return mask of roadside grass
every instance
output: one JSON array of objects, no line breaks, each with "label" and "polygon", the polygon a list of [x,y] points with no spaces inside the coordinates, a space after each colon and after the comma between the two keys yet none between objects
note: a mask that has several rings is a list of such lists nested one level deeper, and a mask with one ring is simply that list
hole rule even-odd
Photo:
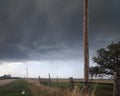
[{"label": "roadside grass", "polygon": [[113,94],[113,85],[111,83],[110,85],[98,84],[96,88],[97,88],[94,94],[96,95],[94,96],[112,96]]},{"label": "roadside grass", "polygon": [[64,95],[67,93],[63,93],[65,92],[55,86],[56,85],[55,83],[53,87],[53,85],[51,86],[47,84],[49,83],[43,83],[47,85],[40,84],[38,81],[33,81],[29,80],[28,83],[29,81],[29,87],[31,91],[32,95],[33,96],[71,96],[69,95]]},{"label": "roadside grass", "polygon": [[[22,79],[19,80],[18,80],[11,82],[11,83],[4,86],[1,86],[0,89],[0,96],[27,96],[31,96],[31,93],[28,87],[28,85],[27,81],[26,81]],[[25,93],[26,94],[22,95],[21,93],[24,89]]]},{"label": "roadside grass", "polygon": [[[70,93],[69,87],[69,83],[67,82],[52,82],[50,83],[46,82],[42,82],[42,86],[38,81],[36,82],[29,82],[25,80],[21,79],[14,81],[9,84],[0,87],[0,96],[108,96],[112,96],[113,89],[113,85],[112,84],[106,85],[108,84],[90,84],[89,89],[90,87],[89,94],[90,95],[83,95],[83,92],[84,84],[76,83],[75,86],[74,90],[71,92]],[[26,94],[22,95],[21,93],[24,89],[25,93]]]},{"label": "roadside grass", "polygon": [[[113,85],[111,84],[90,84],[89,89],[89,94],[92,94],[89,96],[112,96],[113,94]],[[84,84],[75,84],[81,89],[85,88],[84,87]]]},{"label": "roadside grass", "polygon": [[[90,84],[89,87],[89,93],[90,95],[88,96],[112,96],[113,92],[113,85],[111,84]],[[48,86],[54,88],[59,88],[63,90],[65,90],[69,88],[69,86],[68,82],[58,82],[60,83],[55,82],[51,82],[50,84],[47,82],[42,82],[43,85]],[[84,86],[85,85],[81,83],[80,85],[80,83],[76,83],[75,86],[77,86],[77,90],[80,90],[77,92],[82,92],[80,93],[81,95],[79,96],[82,96],[83,91],[82,93]],[[76,91],[76,88],[75,89]]]},{"label": "roadside grass", "polygon": [[60,83],[55,82],[51,82],[50,84],[47,82],[42,82],[43,85],[54,88],[59,88],[63,90],[70,88],[69,87],[69,86],[68,82],[58,82]]}]

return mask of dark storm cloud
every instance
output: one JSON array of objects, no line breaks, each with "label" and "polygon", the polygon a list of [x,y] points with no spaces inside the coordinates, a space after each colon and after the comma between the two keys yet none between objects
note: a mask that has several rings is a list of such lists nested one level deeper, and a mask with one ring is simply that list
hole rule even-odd
[{"label": "dark storm cloud", "polygon": [[[7,59],[16,60],[20,60],[41,59],[59,59],[63,60],[68,59],[77,58],[82,56],[83,34],[82,35],[83,25],[83,0],[1,0],[0,3],[0,59],[3,60],[9,60]],[[119,25],[120,25],[119,20],[120,14],[117,10],[119,9],[120,0],[110,1],[108,2],[104,0],[97,1],[95,0],[91,0],[93,1],[89,1],[89,34],[90,50],[92,50],[101,47],[105,44],[110,42],[119,40],[120,35],[119,30],[120,30]]]},{"label": "dark storm cloud", "polygon": [[90,8],[89,17],[90,15],[89,20],[89,25],[90,31],[89,29],[90,41],[92,43],[90,43],[92,47],[100,48],[104,46],[105,48],[106,44],[108,44],[112,42],[116,42],[116,41],[120,40],[120,26],[119,28],[120,22],[119,23],[120,17],[119,19],[120,15],[120,12],[118,12],[120,8],[119,3],[120,5],[120,1],[119,0],[111,1],[108,2],[107,0],[103,0],[95,1],[97,0],[92,0],[91,2],[90,0],[90,4],[89,6]]},{"label": "dark storm cloud", "polygon": [[[26,1],[20,0],[4,1],[0,1],[1,6],[0,11],[1,14],[0,19],[0,51],[1,55],[0,58],[3,59],[27,59],[32,56],[36,55],[36,53],[41,55],[46,54],[50,51],[58,51],[62,49],[64,49],[64,47],[59,47],[62,45],[67,44],[65,43],[71,44],[71,39],[79,35],[74,35],[72,31],[79,33],[78,28],[80,28],[75,26],[70,23],[75,23],[76,20],[77,22],[76,15],[72,14],[73,13],[77,14],[77,17],[81,16],[78,13],[78,4],[72,1],[68,3],[68,0],[63,1],[53,0],[50,1],[46,0],[24,0]],[[69,27],[74,27],[72,28],[77,30],[71,30],[73,29],[68,30]],[[70,18],[67,16],[70,15]],[[71,21],[71,22],[68,21],[72,20]],[[30,55],[33,54],[35,55]]]}]

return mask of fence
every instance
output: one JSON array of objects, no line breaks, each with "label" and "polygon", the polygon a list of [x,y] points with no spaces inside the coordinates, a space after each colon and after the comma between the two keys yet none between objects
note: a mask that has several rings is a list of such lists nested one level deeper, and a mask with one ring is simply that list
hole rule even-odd
[{"label": "fence", "polygon": [[[114,76],[113,89],[113,96],[120,96],[120,75],[117,75],[115,72]],[[69,79],[69,87],[71,92],[74,88],[75,83],[86,83],[84,81],[80,82],[81,81],[74,81],[74,80],[71,76]],[[107,83],[95,82],[89,81],[91,82],[88,82],[89,87],[88,85],[89,88],[90,84],[100,84],[109,85],[113,83]]]},{"label": "fence", "polygon": [[[87,91],[84,87],[84,82],[85,84],[84,80],[82,80],[78,79],[80,80],[73,79],[71,76],[69,79],[69,86],[71,93],[73,90],[73,93],[76,89],[76,87],[81,89],[78,89],[81,95],[90,96],[97,96],[93,94],[99,94],[99,90],[101,93],[100,92],[101,96],[102,96],[102,92],[103,92],[103,96],[109,96],[111,93],[111,96],[112,96],[113,81],[112,80],[108,80],[102,79],[101,80],[97,79],[96,80],[90,79],[88,83],[88,87]],[[106,88],[104,89],[106,90],[102,90],[102,88]],[[105,91],[109,93],[104,93]],[[104,86],[105,84],[105,87]]]},{"label": "fence", "polygon": [[[78,90],[82,90],[80,91],[83,92],[83,95],[85,91],[84,90],[84,80],[82,79],[73,79],[71,76],[69,79],[61,78],[56,77],[58,78],[41,78],[39,76],[39,82],[42,82],[40,83],[51,87],[65,88],[69,88],[71,92],[73,90],[74,90],[73,93],[76,89],[76,87],[79,88]],[[96,89],[94,90],[98,90],[96,88],[98,87],[95,87],[100,85],[98,84],[102,84],[102,86],[106,85],[110,86],[109,85],[112,87],[109,87],[111,96],[112,96],[112,92],[113,88],[112,90],[113,82],[112,80],[107,80],[103,79],[105,80],[101,79],[102,80],[98,79],[96,80],[90,80],[90,82],[88,82],[89,86],[89,91],[88,89],[89,96],[92,96],[90,95],[92,91],[92,95],[93,93],[94,92],[98,92],[93,90]],[[78,86],[75,87],[76,84]],[[115,95],[113,96],[117,96],[118,95]],[[51,83],[48,82],[50,81]],[[93,84],[92,86],[90,85]],[[48,79],[52,79],[50,80]],[[119,94],[118,96],[119,96],[120,96]],[[103,91],[104,93],[104,90]]]}]

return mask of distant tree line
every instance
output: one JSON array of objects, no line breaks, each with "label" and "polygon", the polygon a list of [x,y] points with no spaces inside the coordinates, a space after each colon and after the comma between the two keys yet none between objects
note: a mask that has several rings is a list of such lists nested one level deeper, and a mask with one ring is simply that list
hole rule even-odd
[{"label": "distant tree line", "polygon": [[6,75],[6,74],[2,76],[1,75],[0,79],[20,79],[22,77],[12,77],[10,74]]}]

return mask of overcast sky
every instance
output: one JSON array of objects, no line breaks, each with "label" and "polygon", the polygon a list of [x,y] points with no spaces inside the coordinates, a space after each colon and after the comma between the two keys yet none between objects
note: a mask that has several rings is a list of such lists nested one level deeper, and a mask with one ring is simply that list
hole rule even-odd
[{"label": "overcast sky", "polygon": [[[42,77],[48,77],[48,73],[50,73],[52,77],[71,77],[83,78],[83,68],[84,70],[83,61],[83,0],[0,0],[0,75],[6,74],[10,74],[14,76],[22,76],[22,77],[26,76],[26,68],[29,68],[29,77],[38,77],[39,75]],[[120,5],[120,0],[105,0],[89,0],[89,43],[90,61],[90,65],[93,65],[92,59],[97,49],[104,47],[113,42],[120,41],[120,11],[119,13]]]}]

